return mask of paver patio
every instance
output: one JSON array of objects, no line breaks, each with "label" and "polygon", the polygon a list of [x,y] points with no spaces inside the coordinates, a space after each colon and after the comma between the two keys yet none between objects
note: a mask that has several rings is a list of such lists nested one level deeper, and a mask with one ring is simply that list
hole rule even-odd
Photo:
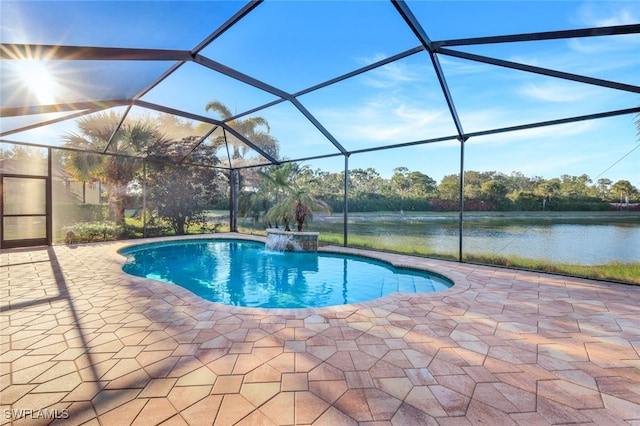
[{"label": "paver patio", "polygon": [[[605,425],[640,424],[640,287],[537,273],[380,253],[373,255],[398,264],[430,269],[455,280],[454,288],[434,294],[396,294],[365,303],[337,307],[295,310],[239,308],[208,302],[177,286],[126,275],[121,269],[124,259],[116,250],[142,240],[84,245],[8,250],[0,253],[1,313],[0,386],[1,424],[49,424],[55,416],[55,424],[124,425],[292,424],[337,425],[360,424],[429,425],[582,424]],[[360,252],[337,247],[336,252]],[[215,237],[235,237],[227,233]]]}]

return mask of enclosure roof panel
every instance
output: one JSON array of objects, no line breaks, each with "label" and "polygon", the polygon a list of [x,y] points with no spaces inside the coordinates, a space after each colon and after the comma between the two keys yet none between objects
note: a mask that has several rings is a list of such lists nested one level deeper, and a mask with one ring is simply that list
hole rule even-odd
[{"label": "enclosure roof panel", "polygon": [[[537,32],[579,28],[586,25],[580,23],[585,15],[603,13],[594,9],[589,10],[590,5],[567,1],[548,2],[544,1],[455,1],[439,0],[433,1],[407,0],[407,4],[425,29],[432,40],[440,40]],[[615,11],[618,6],[610,8]]]},{"label": "enclosure roof panel", "polygon": [[47,105],[117,99],[130,99],[155,81],[171,65],[161,61],[140,61],[118,60],[120,61],[12,59],[0,61],[0,72],[2,76],[0,90],[3,95],[1,101],[2,108],[30,105]]},{"label": "enclosure roof panel", "polygon": [[123,47],[157,49],[191,49],[199,43],[240,9],[244,3],[236,1],[83,1],[3,1],[2,6],[0,37],[3,43],[48,44],[78,46]]},{"label": "enclosure roof panel", "polygon": [[[131,126],[141,111],[159,123],[173,120],[189,134],[168,133],[176,158],[182,163],[235,168],[364,153],[368,151],[440,142],[463,141],[476,137],[625,115],[635,118],[640,90],[640,3],[630,2],[382,1],[153,1],[26,1],[2,1],[0,17],[0,140],[40,146],[65,147],[68,134],[80,131],[85,118],[107,114],[117,118],[116,128]],[[588,126],[575,126],[566,135],[577,140],[595,137]],[[630,131],[611,128],[608,134],[613,141],[628,142]],[[100,148],[110,149],[114,136],[110,134]]]},{"label": "enclosure roof panel", "polygon": [[216,109],[207,108],[207,104],[215,100],[227,106],[233,115],[265,105],[278,99],[278,97],[201,65],[194,62],[187,62],[144,95],[141,99],[147,101],[158,104],[166,104],[166,99],[171,99],[170,107],[196,114],[202,114],[217,119],[224,119]]},{"label": "enclosure roof panel", "polygon": [[269,1],[263,3],[244,19],[222,35],[203,50],[202,54],[289,92],[296,92],[307,87],[346,73],[351,70],[415,46],[417,42],[390,2],[375,1],[363,3],[351,1],[313,1],[309,2],[295,1],[287,2]]}]

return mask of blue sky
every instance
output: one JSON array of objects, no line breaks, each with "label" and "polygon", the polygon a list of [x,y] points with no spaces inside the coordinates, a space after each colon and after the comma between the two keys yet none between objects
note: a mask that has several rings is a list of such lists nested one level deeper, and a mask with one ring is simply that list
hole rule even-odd
[{"label": "blue sky", "polygon": [[[203,51],[202,55],[292,93],[420,45],[389,1],[339,1],[313,2],[267,0]],[[191,49],[242,6],[242,2],[94,2],[24,2],[2,2],[2,42],[184,49]],[[349,151],[455,135],[454,127],[428,55],[423,52],[297,98]],[[640,148],[633,115],[617,117],[469,139],[465,146],[465,167],[470,170],[520,171],[529,176],[555,177],[566,174],[629,180],[640,188]],[[438,55],[465,133],[592,113],[640,106],[640,95],[561,80]],[[429,37],[435,40],[640,23],[640,3],[630,1],[545,1],[533,2],[511,1],[407,1]],[[640,35],[459,47],[462,51],[640,86]],[[208,100],[219,100],[238,112],[265,104],[276,97],[195,64],[186,65],[142,99],[194,113],[216,117],[203,109]],[[172,64],[164,62],[104,64],[90,61],[72,65],[56,63],[50,65],[60,86],[76,85],[75,96],[132,95]],[[374,167],[385,177],[396,167],[405,166],[438,179],[459,170],[459,143],[454,141],[351,155],[349,167]],[[256,113],[269,121],[272,135],[280,141],[282,156],[297,158],[338,152],[326,138],[289,102]],[[69,130],[66,123],[6,138],[25,142],[38,138],[53,144],[61,131]],[[309,162],[310,166],[336,172],[344,168],[343,157]],[[3,119],[1,127],[12,126],[16,119]]]}]

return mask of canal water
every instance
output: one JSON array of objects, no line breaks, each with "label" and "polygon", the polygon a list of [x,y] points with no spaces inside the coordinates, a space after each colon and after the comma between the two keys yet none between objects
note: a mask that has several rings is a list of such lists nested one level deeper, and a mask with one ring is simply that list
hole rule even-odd
[{"label": "canal water", "polygon": [[[613,262],[640,262],[640,216],[626,217],[619,220],[608,218],[604,221],[597,219],[521,219],[489,218],[465,220],[463,230],[463,253],[468,254],[488,254],[547,260],[553,263],[566,263],[586,265],[595,265]],[[368,218],[355,217],[348,225],[349,235],[353,237],[362,236],[383,247],[424,247],[436,253],[457,256],[459,243],[459,229],[458,222],[449,218],[418,217]],[[342,234],[342,222],[334,220],[321,220],[312,223],[313,230]]]}]

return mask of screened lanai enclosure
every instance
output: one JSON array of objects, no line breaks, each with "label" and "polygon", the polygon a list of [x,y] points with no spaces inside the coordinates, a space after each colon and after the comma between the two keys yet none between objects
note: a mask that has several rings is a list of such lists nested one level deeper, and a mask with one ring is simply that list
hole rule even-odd
[{"label": "screened lanai enclosure", "polygon": [[0,153],[2,248],[226,231],[263,235],[267,227],[296,226],[280,207],[303,199],[309,208],[302,228],[320,232],[320,243],[351,246],[633,282],[640,280],[640,144],[638,117],[640,110],[640,5],[633,2],[475,2],[405,1],[265,1],[261,2],[173,1],[3,1],[1,5],[1,92]]}]

